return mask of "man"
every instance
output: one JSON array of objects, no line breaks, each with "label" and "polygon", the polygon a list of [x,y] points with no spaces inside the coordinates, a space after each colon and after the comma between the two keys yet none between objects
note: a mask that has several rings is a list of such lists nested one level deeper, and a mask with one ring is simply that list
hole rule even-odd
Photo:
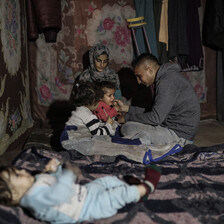
[{"label": "man", "polygon": [[200,118],[200,105],[195,92],[191,85],[181,74],[181,69],[179,65],[175,63],[167,63],[160,65],[157,60],[153,55],[143,53],[133,63],[133,67],[135,75],[139,84],[144,84],[147,88],[154,83],[154,96],[152,108],[148,111],[144,108],[135,107],[126,105],[120,101],[116,101],[120,107],[120,111],[127,112],[124,117],[125,124],[121,127],[121,134],[124,136],[134,138],[141,138],[143,143],[148,144],[166,144],[176,142],[183,146],[192,142],[199,126]]}]

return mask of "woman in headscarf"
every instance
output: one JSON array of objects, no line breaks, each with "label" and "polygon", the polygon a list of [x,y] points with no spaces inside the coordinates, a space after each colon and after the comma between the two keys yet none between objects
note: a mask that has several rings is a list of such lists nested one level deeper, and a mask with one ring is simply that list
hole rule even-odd
[{"label": "woman in headscarf", "polygon": [[108,48],[102,44],[97,44],[91,48],[89,52],[89,59],[90,65],[87,69],[82,72],[77,73],[75,81],[75,83],[80,82],[93,82],[110,81],[116,84],[115,98],[117,99],[121,99],[120,81],[119,80],[118,74],[116,74],[114,70],[110,69],[108,65],[109,63],[109,55],[110,53]]}]

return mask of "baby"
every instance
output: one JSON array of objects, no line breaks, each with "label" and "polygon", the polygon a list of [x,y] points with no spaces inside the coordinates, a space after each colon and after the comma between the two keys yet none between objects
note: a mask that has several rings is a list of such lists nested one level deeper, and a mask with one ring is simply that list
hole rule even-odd
[{"label": "baby", "polygon": [[99,88],[102,89],[103,93],[103,95],[100,100],[98,104],[98,106],[94,113],[98,118],[100,120],[104,122],[106,122],[109,116],[110,117],[115,119],[116,118],[118,114],[117,109],[118,111],[118,107],[115,103],[115,93],[116,87],[114,83],[109,81],[103,81],[99,83]]},{"label": "baby", "polygon": [[143,200],[147,200],[148,195],[154,191],[160,178],[160,171],[159,167],[153,166],[146,167],[144,180],[139,180],[135,178],[128,178],[125,180],[130,180],[133,184],[128,184],[114,176],[107,176],[99,178],[85,185],[81,185],[77,183],[78,177],[81,173],[80,169],[67,164],[64,169],[57,160],[53,159],[48,162],[42,173],[33,176],[25,170],[12,167],[0,167],[0,201],[2,205],[15,206],[19,205],[29,210],[37,219],[57,224],[70,223],[76,223],[84,221],[90,221],[98,219],[110,217],[116,214],[119,209],[132,202],[139,202]]}]

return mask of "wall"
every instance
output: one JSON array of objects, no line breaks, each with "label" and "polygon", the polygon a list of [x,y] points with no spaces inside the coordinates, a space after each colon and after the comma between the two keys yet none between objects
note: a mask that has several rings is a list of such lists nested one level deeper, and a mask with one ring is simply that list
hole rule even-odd
[{"label": "wall", "polygon": [[201,103],[201,119],[205,119],[212,118],[216,119],[216,51],[206,47],[204,47],[205,57],[205,69],[204,67],[205,72],[205,76],[206,96],[206,100],[205,102]]}]

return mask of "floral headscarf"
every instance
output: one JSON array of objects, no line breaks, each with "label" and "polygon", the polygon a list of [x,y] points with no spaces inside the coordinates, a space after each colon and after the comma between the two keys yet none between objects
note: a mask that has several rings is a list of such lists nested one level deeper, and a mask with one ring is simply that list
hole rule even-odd
[{"label": "floral headscarf", "polygon": [[115,72],[114,70],[110,69],[108,65],[107,66],[102,72],[97,71],[95,67],[95,59],[99,56],[106,53],[108,56],[108,60],[110,52],[108,48],[102,44],[97,44],[91,48],[89,52],[89,57],[90,65],[88,69],[87,69],[79,75],[79,81],[99,81],[97,82],[104,81],[110,81],[115,83],[117,88],[120,88],[120,84],[118,76]]}]

